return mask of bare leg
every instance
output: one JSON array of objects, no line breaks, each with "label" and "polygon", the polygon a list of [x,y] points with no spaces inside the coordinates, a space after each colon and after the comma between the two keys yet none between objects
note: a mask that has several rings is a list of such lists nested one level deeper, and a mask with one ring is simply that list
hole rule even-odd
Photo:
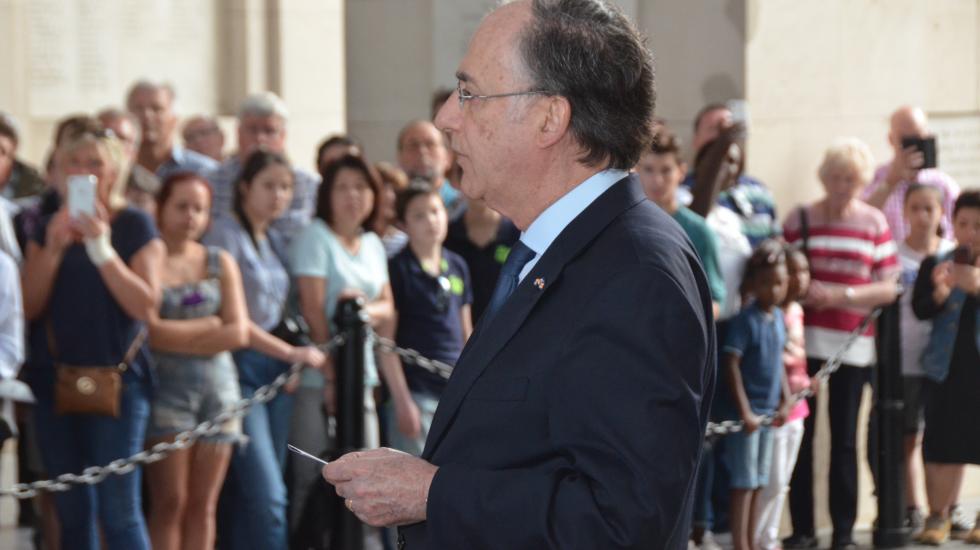
[{"label": "bare leg", "polygon": [[183,519],[183,542],[182,549],[191,550],[209,550],[214,547],[215,535],[215,517],[218,498],[229,465],[232,449],[232,444],[198,443],[192,449],[187,497],[186,512]]},{"label": "bare leg", "polygon": [[[148,528],[153,550],[180,550],[185,547],[181,540],[181,524],[184,518],[187,497],[188,475],[191,454],[190,449],[183,449],[172,453],[162,460],[145,466],[150,496],[150,510],[148,518]],[[148,440],[148,447],[162,441],[172,441],[173,438]]]},{"label": "bare leg", "polygon": [[906,474],[905,478],[906,483],[905,490],[907,507],[919,508],[919,503],[917,499],[917,493],[916,489],[917,479],[914,462],[916,456],[916,452],[920,444],[921,438],[919,433],[914,435],[906,435],[904,442],[905,466]]},{"label": "bare leg", "polygon": [[731,529],[732,539],[734,550],[752,550],[751,544],[752,532],[749,528],[752,496],[755,491],[744,489],[732,489],[731,491],[729,524]]},{"label": "bare leg", "polygon": [[965,471],[965,466],[961,464],[925,463],[927,493],[931,515],[949,518],[950,508],[957,500]]},{"label": "bare leg", "polygon": [[761,489],[756,489],[750,492],[749,507],[749,512],[747,516],[747,533],[746,538],[749,550],[750,549],[754,548],[754,540],[759,518],[759,508]]},{"label": "bare leg", "polygon": [[41,520],[42,538],[45,548],[56,549],[61,548],[61,539],[60,524],[54,500],[54,495],[46,492],[40,495],[39,499],[41,512],[40,516]]}]

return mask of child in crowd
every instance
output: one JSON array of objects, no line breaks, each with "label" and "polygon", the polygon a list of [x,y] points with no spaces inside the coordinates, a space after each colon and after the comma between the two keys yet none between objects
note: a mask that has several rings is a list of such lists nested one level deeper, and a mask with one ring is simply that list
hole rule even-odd
[{"label": "child in crowd", "polygon": [[[789,413],[783,422],[774,424],[772,429],[773,449],[769,480],[760,493],[756,509],[758,515],[755,534],[756,546],[762,550],[774,550],[781,547],[778,535],[786,495],[804,432],[804,420],[810,413],[806,398],[795,402],[789,401]],[[810,276],[808,259],[800,248],[788,245],[784,247],[789,280],[786,295],[781,305],[786,331],[786,343],[783,349],[782,360],[785,371],[785,382],[791,395],[795,395],[811,386],[811,380],[808,374],[805,347],[803,309],[799,302],[808,290]]]},{"label": "child in crowd", "polygon": [[786,331],[780,306],[786,297],[789,278],[783,246],[775,241],[764,241],[754,252],[747,263],[742,285],[743,294],[754,299],[731,321],[723,351],[723,368],[726,375],[734,407],[733,415],[744,422],[742,431],[728,436],[725,455],[731,474],[730,523],[735,550],[752,550],[760,490],[767,485],[772,456],[772,430],[761,422],[764,416],[774,413],[780,404],[781,394],[785,394],[782,355],[786,339]]},{"label": "child in crowd", "polygon": [[[472,293],[467,265],[461,257],[443,247],[448,225],[448,216],[438,191],[424,180],[413,180],[409,187],[400,193],[396,201],[397,216],[408,236],[408,245],[389,261],[389,274],[398,320],[396,341],[399,346],[417,350],[424,356],[452,365],[456,362],[472,330],[471,313]],[[413,426],[403,426],[395,419],[409,416],[393,414],[387,416],[391,424],[388,431],[391,447],[417,455],[421,454],[436,407],[447,380],[415,365],[405,364],[405,377],[413,400],[419,410],[420,424]]]},{"label": "child in crowd", "polygon": [[904,200],[904,217],[908,227],[907,237],[898,244],[898,254],[902,270],[900,282],[906,291],[902,298],[900,323],[901,333],[901,359],[905,407],[904,442],[906,479],[905,488],[907,507],[906,524],[915,530],[922,528],[923,518],[917,497],[914,459],[921,441],[926,397],[922,390],[927,387],[920,358],[926,346],[931,328],[931,322],[917,319],[912,309],[912,293],[921,263],[928,256],[947,253],[955,246],[953,242],[941,237],[941,225],[944,214],[944,191],[938,187],[921,184],[911,184],[906,192]]}]

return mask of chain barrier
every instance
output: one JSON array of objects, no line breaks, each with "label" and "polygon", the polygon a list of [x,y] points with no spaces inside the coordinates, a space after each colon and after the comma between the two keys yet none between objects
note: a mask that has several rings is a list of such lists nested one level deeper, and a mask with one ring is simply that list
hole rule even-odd
[{"label": "chain barrier", "polygon": [[384,352],[395,353],[401,358],[403,362],[416,365],[432,373],[440,376],[448,380],[453,370],[453,366],[439,361],[426,358],[416,350],[398,347],[392,340],[379,336],[371,330],[368,336],[369,340],[374,342],[377,348]]},{"label": "chain barrier", "polygon": [[[813,396],[817,391],[815,387],[828,380],[830,376],[840,368],[844,355],[867,329],[869,325],[881,315],[883,309],[878,307],[865,316],[859,326],[849,334],[842,346],[836,351],[832,357],[825,361],[816,374],[812,377],[816,383],[791,396],[790,405],[794,405],[801,400]],[[744,422],[740,420],[728,420],[719,422],[708,422],[705,437],[711,439],[742,431],[744,427]],[[761,426],[771,426],[776,419],[777,413],[772,413],[761,417]]]},{"label": "chain barrier", "polygon": [[[66,491],[76,485],[95,485],[111,475],[124,475],[130,473],[139,465],[148,464],[159,461],[175,451],[184,449],[190,446],[200,438],[217,434],[226,422],[244,416],[252,406],[268,402],[276,396],[281,388],[304,368],[303,364],[297,363],[276,377],[272,382],[257,389],[252,396],[240,400],[213,418],[202,422],[194,428],[177,434],[172,442],[162,442],[129,457],[115,460],[104,466],[94,466],[84,469],[81,474],[66,473],[51,479],[38,481],[26,484],[15,484],[9,489],[0,489],[0,497],[11,496],[17,499],[31,499],[40,492],[59,492]],[[317,347],[328,354],[344,343],[344,335],[338,334],[325,344]]]},{"label": "chain barrier", "polygon": [[[227,421],[244,416],[251,407],[271,400],[286,383],[303,369],[303,364],[294,364],[272,382],[257,389],[251,397],[242,399],[212,419],[203,422],[194,428],[177,434],[172,442],[162,442],[127,458],[115,460],[104,466],[87,467],[81,474],[63,474],[53,479],[13,485],[10,489],[0,489],[0,496],[11,496],[18,499],[32,498],[40,492],[56,492],[65,491],[76,485],[94,485],[111,475],[124,475],[130,473],[139,465],[152,463],[161,460],[174,451],[187,448],[200,438],[216,434]],[[368,342],[381,351],[397,354],[403,362],[415,365],[448,380],[453,370],[451,365],[425,357],[416,350],[398,347],[392,340],[380,336],[370,329],[368,333]],[[827,360],[813,377],[818,384],[822,383],[838,370],[847,351],[881,313],[881,308],[877,308],[868,314],[831,358]],[[740,420],[728,420],[720,422],[708,422],[705,437],[711,439],[738,432],[744,428],[744,422]],[[345,342],[343,335],[336,335],[326,344],[319,347],[326,353],[330,353]],[[793,404],[814,394],[816,390],[812,386],[793,395],[791,400]],[[761,426],[773,425],[777,414],[768,414],[761,419]]]}]

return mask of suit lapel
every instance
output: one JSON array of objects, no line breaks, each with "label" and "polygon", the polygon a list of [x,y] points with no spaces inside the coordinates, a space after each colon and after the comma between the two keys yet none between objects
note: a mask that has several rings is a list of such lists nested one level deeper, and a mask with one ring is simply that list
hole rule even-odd
[{"label": "suit lapel", "polygon": [[625,210],[643,200],[643,194],[633,176],[629,176],[615,184],[592,203],[563,230],[489,323],[480,323],[463,350],[450,379],[442,395],[428,435],[422,457],[430,458],[440,442],[471,386],[522,325],[539,300],[558,280],[566,264],[573,259],[614,219]]}]

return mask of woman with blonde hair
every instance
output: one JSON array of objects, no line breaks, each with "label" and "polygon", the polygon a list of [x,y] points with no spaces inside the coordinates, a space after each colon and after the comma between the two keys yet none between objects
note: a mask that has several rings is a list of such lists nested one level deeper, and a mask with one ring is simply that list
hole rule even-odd
[{"label": "woman with blonde hair", "polygon": [[[66,176],[89,175],[96,179],[94,215],[80,213],[72,217],[66,205],[44,219],[27,243],[22,279],[25,317],[35,325],[30,338],[31,366],[27,376],[38,401],[35,409],[39,446],[48,475],[73,473],[135,454],[142,449],[149,410],[150,370],[144,347],[144,324],[159,302],[158,276],[165,250],[148,215],[127,206],[124,196],[126,176],[122,150],[116,139],[95,125],[67,139],[57,150],[57,164]],[[63,541],[80,550],[100,549],[100,536],[109,550],[150,548],[140,503],[140,471],[127,474],[110,476],[97,485],[82,485],[55,496]],[[69,367],[86,367],[90,376],[76,378],[77,394],[55,390],[71,380]],[[110,387],[105,400],[99,400],[101,379],[116,377],[121,382],[117,392]],[[102,414],[80,413],[81,409],[98,404],[110,405]]]},{"label": "woman with blonde hair", "polygon": [[[808,371],[811,376],[834,355],[873,308],[894,301],[897,295],[897,281],[900,271],[896,247],[883,213],[859,199],[862,190],[872,178],[874,162],[869,147],[856,138],[841,138],[828,148],[817,173],[826,194],[816,202],[799,207],[790,213],[783,226],[787,243],[800,246],[810,260],[811,284],[805,299],[804,321]],[[856,439],[859,413],[864,388],[871,380],[871,367],[875,361],[874,326],[863,333],[844,351],[840,368],[830,377],[828,390],[831,445],[829,501],[833,529],[832,548],[855,548],[852,532],[857,510],[858,480]],[[813,440],[817,413],[805,418],[805,431],[791,485],[790,503],[794,534],[783,547],[802,547],[815,540],[813,516]],[[807,403],[811,411],[817,411],[815,400],[812,396]]]}]

